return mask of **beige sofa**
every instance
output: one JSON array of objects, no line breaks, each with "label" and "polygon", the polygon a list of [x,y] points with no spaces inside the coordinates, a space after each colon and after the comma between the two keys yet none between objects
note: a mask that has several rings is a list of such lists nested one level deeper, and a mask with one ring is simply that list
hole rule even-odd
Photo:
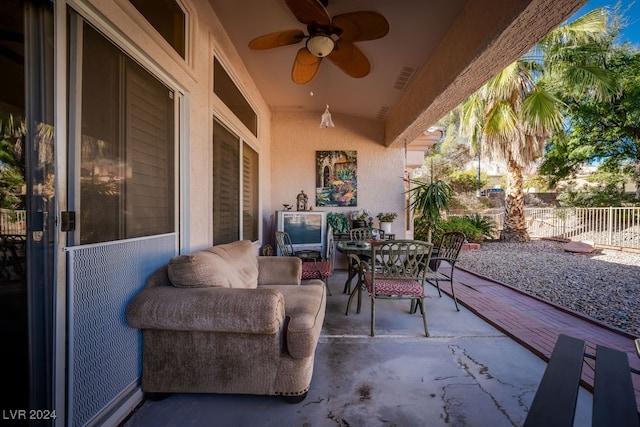
[{"label": "beige sofa", "polygon": [[289,402],[303,401],[310,386],[315,351],[325,314],[326,296],[324,284],[319,280],[306,281],[301,285],[301,259],[290,257],[256,257],[248,240],[213,247],[190,255],[175,257],[151,276],[142,291],[133,298],[127,309],[127,319],[130,325],[143,331],[142,391],[153,396],[176,392],[191,393],[229,393],[284,396]]}]

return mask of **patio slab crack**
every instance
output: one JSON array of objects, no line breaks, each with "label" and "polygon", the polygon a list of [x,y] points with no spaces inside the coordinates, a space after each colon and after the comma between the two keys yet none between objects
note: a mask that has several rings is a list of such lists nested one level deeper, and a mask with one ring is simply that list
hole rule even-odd
[{"label": "patio slab crack", "polygon": [[458,397],[448,390],[454,387],[477,387],[481,392],[485,394],[495,407],[508,421],[512,426],[519,426],[519,421],[512,419],[509,412],[501,405],[501,399],[495,396],[491,390],[495,388],[491,383],[496,383],[500,385],[499,389],[511,388],[518,399],[519,405],[524,406],[523,397],[527,392],[506,382],[495,376],[490,372],[490,368],[472,357],[467,350],[457,345],[450,345],[449,348],[458,365],[465,373],[467,381],[469,378],[473,382],[448,383],[442,387],[443,398],[442,399],[445,404],[443,409],[445,413],[444,418],[445,422],[450,423],[454,418],[456,423],[466,421],[458,419],[460,412],[455,410],[461,404]]}]

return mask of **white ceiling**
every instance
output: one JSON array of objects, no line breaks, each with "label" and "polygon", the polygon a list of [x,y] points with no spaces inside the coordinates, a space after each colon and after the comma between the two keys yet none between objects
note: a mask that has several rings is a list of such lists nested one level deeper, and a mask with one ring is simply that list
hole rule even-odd
[{"label": "white ceiling", "polygon": [[[388,146],[404,143],[409,144],[422,137],[424,132],[501,69],[526,52],[546,34],[578,10],[588,0],[330,0],[327,9],[330,16],[355,11],[376,11],[389,20],[389,32],[384,38],[355,43],[370,60],[371,73],[362,79],[350,78],[325,58],[314,79],[304,86],[292,82],[291,71],[296,54],[302,43],[261,51],[249,50],[248,43],[254,38],[281,30],[294,29],[306,31],[306,26],[298,21],[283,0],[208,0],[264,99],[273,111],[314,111],[320,114],[328,103],[332,113],[383,121],[385,126],[384,144]],[[416,70],[414,78],[399,89],[394,87],[405,69]]]},{"label": "white ceiling", "polygon": [[416,70],[422,67],[440,42],[464,6],[467,0],[330,0],[327,9],[330,16],[353,11],[367,10],[379,12],[389,20],[390,31],[385,37],[377,40],[356,43],[369,59],[371,66],[371,73],[362,79],[350,78],[325,58],[315,78],[308,84],[300,85],[291,81],[291,71],[296,53],[303,43],[262,51],[249,50],[248,44],[253,38],[276,31],[288,29],[300,29],[306,32],[306,26],[297,20],[282,0],[209,0],[242,59],[267,103],[274,110],[308,110],[321,112],[328,103],[332,112],[370,119],[384,120],[384,110],[393,110],[405,93],[404,89],[395,89],[394,85],[405,68]]}]

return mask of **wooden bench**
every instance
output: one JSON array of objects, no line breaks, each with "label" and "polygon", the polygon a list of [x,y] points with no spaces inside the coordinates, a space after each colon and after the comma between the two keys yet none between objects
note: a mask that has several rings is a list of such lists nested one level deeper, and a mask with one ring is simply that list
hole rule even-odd
[{"label": "wooden bench", "polygon": [[595,359],[595,371],[592,425],[605,427],[616,426],[640,426],[640,420],[631,375],[632,371],[638,373],[630,368],[627,353],[597,344],[595,357],[585,353],[585,341],[561,334],[558,339],[524,424],[525,427],[541,426],[545,427],[564,426],[573,426],[584,356]]}]

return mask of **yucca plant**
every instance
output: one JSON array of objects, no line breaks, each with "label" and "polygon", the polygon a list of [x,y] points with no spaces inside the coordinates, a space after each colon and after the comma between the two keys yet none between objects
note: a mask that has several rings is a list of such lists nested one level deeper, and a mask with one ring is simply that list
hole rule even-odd
[{"label": "yucca plant", "polygon": [[441,217],[442,212],[448,211],[450,205],[453,199],[454,192],[452,187],[444,181],[435,181],[425,182],[414,180],[410,180],[412,187],[408,190],[411,196],[411,201],[409,208],[413,210],[416,218],[427,230],[427,241],[431,242],[432,233],[435,226]]}]

